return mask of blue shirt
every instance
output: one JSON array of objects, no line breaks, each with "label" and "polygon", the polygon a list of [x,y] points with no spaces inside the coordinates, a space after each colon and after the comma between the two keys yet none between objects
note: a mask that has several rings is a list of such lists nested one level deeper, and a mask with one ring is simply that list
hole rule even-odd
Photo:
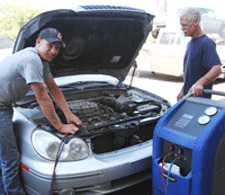
[{"label": "blue shirt", "polygon": [[[221,62],[216,50],[216,45],[212,39],[205,35],[202,36],[194,39],[193,39],[188,43],[187,48],[184,59],[184,86],[183,95],[186,95],[192,86],[210,70],[214,65],[218,65],[222,63]],[[204,89],[212,89],[213,82],[204,86]],[[204,94],[201,96],[210,98],[212,96],[207,94],[208,95]]]}]

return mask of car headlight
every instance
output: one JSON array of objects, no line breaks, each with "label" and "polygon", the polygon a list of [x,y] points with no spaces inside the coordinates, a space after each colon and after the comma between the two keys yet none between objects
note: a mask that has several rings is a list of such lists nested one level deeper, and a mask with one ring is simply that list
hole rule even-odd
[{"label": "car headlight", "polygon": [[[52,134],[40,129],[36,129],[32,134],[32,143],[34,148],[39,155],[46,159],[51,160],[55,160],[58,148],[61,142],[61,140],[57,137]],[[59,161],[73,161],[82,160],[88,157],[89,155],[89,149],[87,145],[82,139],[78,138],[73,138],[67,143],[65,143],[59,159]]]}]

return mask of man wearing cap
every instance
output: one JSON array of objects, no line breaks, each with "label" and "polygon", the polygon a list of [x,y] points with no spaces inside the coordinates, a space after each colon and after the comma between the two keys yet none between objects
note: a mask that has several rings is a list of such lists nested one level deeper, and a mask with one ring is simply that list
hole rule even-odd
[{"label": "man wearing cap", "polygon": [[[58,54],[61,46],[66,46],[62,40],[62,35],[57,29],[51,28],[46,28],[39,33],[35,47],[28,47],[0,61],[0,84],[1,82],[0,91],[0,134],[1,132],[0,141],[0,194],[9,194],[22,195],[26,194],[21,184],[19,176],[20,159],[13,128],[12,120],[13,110],[11,105],[24,97],[31,87],[43,113],[52,125],[59,131],[63,133],[69,133],[73,134],[78,131],[78,127],[82,124],[79,118],[72,114],[61,91],[56,84],[50,71],[49,64]],[[46,90],[45,85],[46,85],[54,101],[63,111],[66,117],[68,124],[63,124],[56,113],[51,99]]]}]

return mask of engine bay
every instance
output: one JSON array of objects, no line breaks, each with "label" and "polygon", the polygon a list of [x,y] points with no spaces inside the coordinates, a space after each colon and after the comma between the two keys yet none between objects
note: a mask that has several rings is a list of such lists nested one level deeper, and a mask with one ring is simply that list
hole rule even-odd
[{"label": "engine bay", "polygon": [[[73,100],[67,101],[69,107],[75,115],[79,117],[82,122],[82,126],[76,134],[78,136],[91,138],[92,148],[95,153],[100,153],[112,151],[133,145],[152,139],[153,130],[155,125],[159,118],[162,106],[151,99],[134,93],[122,93],[121,95],[115,96],[103,95],[98,97],[92,98]],[[58,110],[58,114],[63,122],[66,123],[66,119],[61,111],[57,109]],[[150,119],[147,122],[143,123],[141,121],[146,118]]]},{"label": "engine bay", "polygon": [[[76,92],[72,91],[65,94],[66,99],[68,106],[75,115],[82,121],[82,125],[79,130],[75,135],[91,141],[92,149],[95,153],[101,153],[113,151],[141,143],[153,139],[153,131],[156,124],[159,119],[168,109],[168,104],[156,98],[150,94],[147,94],[135,89],[125,89],[121,90],[113,88],[115,89],[103,89],[85,90],[82,92]],[[48,127],[51,131],[62,139],[63,135],[54,128],[45,117],[42,113],[38,104],[34,102],[30,104],[26,104],[26,108],[17,108],[20,113],[34,122],[37,126],[45,128]],[[63,123],[67,123],[65,116],[59,107],[55,105],[56,112]]]}]

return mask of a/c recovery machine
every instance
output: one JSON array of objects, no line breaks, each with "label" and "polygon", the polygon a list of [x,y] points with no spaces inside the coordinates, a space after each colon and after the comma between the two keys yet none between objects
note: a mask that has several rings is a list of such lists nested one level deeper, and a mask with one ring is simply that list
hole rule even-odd
[{"label": "a/c recovery machine", "polygon": [[[171,195],[219,195],[225,194],[225,101],[214,100],[200,97],[195,97],[189,94],[188,94],[178,102],[160,119],[155,128],[153,139],[153,157],[152,161],[153,165],[153,195],[162,195],[166,194]],[[204,90],[204,93],[208,93],[225,96],[225,93],[211,90]]]}]

